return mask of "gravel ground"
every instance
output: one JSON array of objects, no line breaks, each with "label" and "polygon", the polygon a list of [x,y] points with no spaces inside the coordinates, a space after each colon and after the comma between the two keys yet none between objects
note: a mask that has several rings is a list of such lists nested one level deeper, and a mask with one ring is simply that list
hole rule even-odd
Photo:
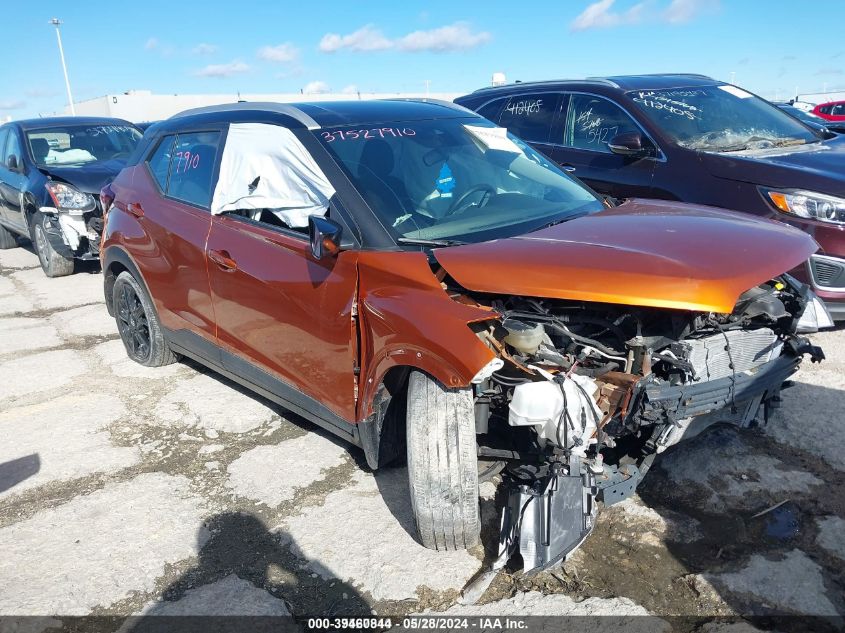
[{"label": "gravel ground", "polygon": [[[371,474],[359,452],[196,364],[182,363],[157,370],[129,362],[102,302],[102,277],[92,267],[69,277],[47,280],[28,246],[0,253],[0,615],[118,615],[148,614],[401,614],[424,611],[457,614],[642,614],[695,616],[701,631],[744,631],[752,628],[705,621],[711,616],[785,613],[825,615],[845,614],[845,494],[845,333],[842,329],[814,336],[829,356],[823,364],[803,367],[766,433],[717,428],[662,455],[635,497],[601,512],[595,532],[561,569],[528,577],[506,570],[499,574],[476,606],[458,604],[460,590],[480,571],[495,545],[496,497],[488,484],[483,505],[485,550],[436,554],[415,543],[403,467]],[[57,620],[29,621],[39,631]],[[783,501],[778,509],[757,518],[753,515]]]}]

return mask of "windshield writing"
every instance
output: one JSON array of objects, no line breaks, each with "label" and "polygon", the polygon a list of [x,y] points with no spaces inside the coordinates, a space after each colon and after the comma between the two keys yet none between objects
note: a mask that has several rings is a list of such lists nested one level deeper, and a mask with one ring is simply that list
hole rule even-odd
[{"label": "windshield writing", "polygon": [[84,125],[28,131],[26,135],[28,144],[35,163],[42,166],[57,165],[76,165],[99,161],[127,158],[141,138],[141,133],[131,125]]},{"label": "windshield writing", "polygon": [[640,90],[627,93],[637,108],[682,146],[691,149],[720,152],[763,149],[814,142],[819,139],[806,127],[776,107],[757,97],[734,86],[722,85],[697,88],[678,88],[662,90]]},{"label": "windshield writing", "polygon": [[429,240],[478,241],[522,233],[552,222],[601,209],[602,205],[591,192],[567,176],[542,156],[505,130],[478,118],[393,123],[389,126],[370,129],[343,127],[315,132],[381,221],[400,243]]}]

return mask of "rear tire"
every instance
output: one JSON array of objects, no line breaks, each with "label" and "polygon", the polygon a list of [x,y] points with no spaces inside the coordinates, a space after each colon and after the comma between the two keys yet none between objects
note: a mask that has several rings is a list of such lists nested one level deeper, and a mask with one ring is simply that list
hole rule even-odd
[{"label": "rear tire", "polygon": [[480,530],[477,453],[473,396],[470,389],[449,389],[421,372],[412,371],[409,379],[407,409],[407,450],[410,496],[420,541],[427,548],[442,551],[466,549],[478,544]]},{"label": "rear tire", "polygon": [[128,271],[123,271],[118,275],[113,288],[113,301],[115,317],[120,335],[129,358],[142,365],[150,367],[159,367],[175,362],[176,358],[164,337],[160,322],[151,300],[146,291]]},{"label": "rear tire", "polygon": [[0,250],[5,250],[17,247],[18,246],[17,242],[16,235],[1,225],[0,226]]},{"label": "rear tire", "polygon": [[48,238],[44,225],[46,217],[37,211],[32,217],[31,234],[32,232],[32,240],[42,268],[47,277],[53,278],[70,275],[74,270],[74,262],[73,258],[68,258],[54,249]]}]

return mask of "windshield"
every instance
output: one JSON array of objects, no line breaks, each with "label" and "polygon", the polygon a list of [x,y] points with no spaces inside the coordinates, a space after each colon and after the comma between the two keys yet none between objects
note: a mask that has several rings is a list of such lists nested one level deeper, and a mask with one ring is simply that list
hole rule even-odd
[{"label": "windshield", "polygon": [[26,133],[27,140],[34,162],[40,166],[63,165],[79,165],[99,161],[105,161],[115,159],[126,159],[134,149],[142,135],[133,125],[76,125],[71,126],[31,130]]},{"label": "windshield", "polygon": [[637,107],[665,133],[670,136],[680,145],[690,149],[721,152],[760,149],[817,142],[818,138],[807,127],[769,103],[745,91],[730,85],[712,86],[658,90],[640,90],[627,93]]},{"label": "windshield", "polygon": [[378,128],[341,127],[325,129],[315,132],[384,225],[389,228],[399,243],[430,240],[481,241],[519,234],[579,215],[600,210],[604,207],[594,194],[556,168],[546,159],[506,131],[479,117],[387,123]]}]

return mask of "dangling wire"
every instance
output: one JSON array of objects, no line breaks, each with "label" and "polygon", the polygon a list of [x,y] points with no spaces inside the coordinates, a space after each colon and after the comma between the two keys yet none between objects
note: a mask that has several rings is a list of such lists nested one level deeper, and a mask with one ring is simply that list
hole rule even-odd
[{"label": "dangling wire", "polygon": [[731,392],[731,411],[734,415],[737,411],[735,399],[736,383],[736,371],[734,362],[732,356],[730,344],[730,341],[725,330],[720,330],[726,342],[725,349],[729,359],[730,367],[732,371]]}]

